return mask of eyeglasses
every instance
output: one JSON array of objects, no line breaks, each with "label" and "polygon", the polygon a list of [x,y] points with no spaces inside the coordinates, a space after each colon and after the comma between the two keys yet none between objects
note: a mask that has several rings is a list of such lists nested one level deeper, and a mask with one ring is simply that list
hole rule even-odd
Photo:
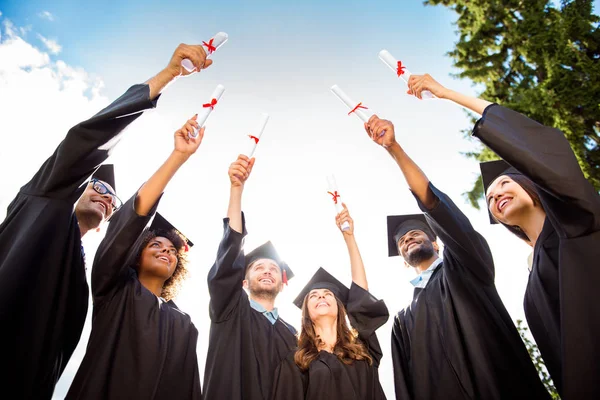
[{"label": "eyeglasses", "polygon": [[105,195],[107,194],[111,196],[111,201],[113,212],[122,206],[122,202],[118,196],[114,193],[101,181],[93,177],[90,182],[92,183],[92,187],[98,194]]}]

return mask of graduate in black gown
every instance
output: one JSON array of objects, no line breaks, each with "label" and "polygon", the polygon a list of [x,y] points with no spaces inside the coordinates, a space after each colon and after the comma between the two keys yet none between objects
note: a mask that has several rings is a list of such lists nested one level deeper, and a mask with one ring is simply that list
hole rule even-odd
[{"label": "graduate in black gown", "polygon": [[525,316],[556,388],[564,400],[600,399],[600,307],[595,300],[600,282],[600,271],[594,267],[600,261],[600,196],[584,176],[566,138],[558,129],[546,127],[514,111],[481,99],[466,96],[443,87],[428,75],[413,78],[415,92],[426,89],[483,115],[473,129],[473,134],[503,159],[506,163],[499,162],[482,166],[488,208],[494,220],[501,223],[533,248],[533,261],[524,300]]},{"label": "graduate in black gown", "polygon": [[[443,193],[430,183],[427,177],[396,141],[393,123],[373,115],[364,128],[374,141],[385,148],[398,164],[420,208],[425,214],[425,219],[414,216],[388,218],[389,256],[401,255],[407,265],[413,266],[420,275],[411,282],[415,286],[412,304],[397,314],[393,325],[392,344],[396,397],[403,400],[464,399],[549,399],[549,395],[541,382],[524,345],[494,286],[494,263],[487,242],[472,226],[460,209]],[[436,236],[444,243],[443,257],[439,258]]]},{"label": "graduate in black gown", "polygon": [[[354,235],[354,224],[344,203],[344,210],[336,216],[336,223],[339,228],[345,222],[349,223],[350,228],[342,232],[347,245],[350,258],[352,281],[350,290],[323,268],[318,270],[293,302],[302,310],[302,326],[299,339],[298,350],[288,356],[278,368],[275,374],[272,400],[337,400],[377,400],[386,398],[380,383],[378,370],[382,353],[375,331],[387,322],[389,315],[388,310],[383,300],[378,300],[369,293],[365,269]],[[346,316],[350,319],[351,328],[346,321]]]},{"label": "graduate in black gown", "polygon": [[145,110],[153,108],[162,89],[179,74],[189,74],[180,67],[181,59],[188,58],[200,69],[209,66],[212,61],[206,60],[202,46],[190,46],[181,44],[176,50],[166,68],[146,83],[132,86],[128,91],[99,113],[71,128],[65,138],[30,181],[22,187],[8,208],[6,217],[0,226],[0,327],[0,340],[7,345],[3,353],[3,361],[10,366],[0,377],[0,385],[6,398],[31,399],[50,399],[56,384],[79,341],[87,312],[88,294],[81,237],[89,231],[95,230],[112,212],[109,199],[114,196],[99,197],[93,182],[85,186],[90,176],[108,156],[120,133]]},{"label": "graduate in black gown", "polygon": [[186,274],[186,250],[191,243],[181,235],[161,216],[157,214],[148,232],[144,229],[154,214],[165,187],[176,172],[199,147],[205,128],[200,129],[198,137],[190,139],[187,135],[199,126],[194,117],[175,133],[175,149],[160,168],[112,218],[106,234],[97,251],[92,270],[92,286],[93,308],[92,329],[85,356],[74,379],[66,398],[86,400],[136,399],[201,400],[201,392],[196,347],[198,333],[189,316],[178,309],[173,300]]},{"label": "graduate in black gown", "polygon": [[208,285],[210,296],[209,310],[211,325],[203,388],[205,399],[218,400],[222,399],[235,400],[241,399],[256,400],[268,399],[273,380],[273,374],[280,361],[296,347],[296,330],[280,318],[274,303],[285,282],[293,277],[291,269],[280,257],[272,244],[268,242],[244,256],[243,250],[244,238],[247,233],[241,207],[241,196],[255,161],[241,154],[228,170],[231,184],[229,205],[227,215],[223,222],[224,234],[218,249],[216,260],[208,275]]}]

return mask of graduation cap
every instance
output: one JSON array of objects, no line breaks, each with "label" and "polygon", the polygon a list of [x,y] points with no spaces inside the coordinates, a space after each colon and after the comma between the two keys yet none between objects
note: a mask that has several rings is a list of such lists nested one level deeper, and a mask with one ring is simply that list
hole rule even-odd
[{"label": "graduation cap", "polygon": [[[492,161],[480,163],[480,167],[483,184],[484,199],[486,198],[486,194],[489,187],[494,181],[497,178],[502,175],[510,174],[514,174],[523,175],[504,160],[496,160]],[[493,216],[489,211],[489,207],[487,205],[487,199],[486,201],[486,207],[488,210],[489,217],[492,224],[496,224],[498,223]]]},{"label": "graduation cap", "polygon": [[293,302],[297,307],[301,309],[306,295],[315,289],[327,289],[333,293],[337,299],[338,299],[346,306],[349,294],[349,289],[333,276],[324,269],[320,267]]},{"label": "graduation cap", "polygon": [[397,244],[400,238],[410,231],[415,230],[419,230],[424,232],[428,236],[431,241],[435,241],[436,236],[425,218],[424,214],[407,214],[409,215],[387,216],[388,244],[388,255],[391,257],[400,255],[399,253]]},{"label": "graduation cap", "polygon": [[281,259],[272,243],[269,241],[256,248],[249,253],[245,255],[245,267],[246,269],[254,262],[259,259],[270,259],[276,262],[279,266],[282,272],[282,280],[284,284],[287,284],[288,280],[293,278],[294,274],[288,265]]},{"label": "graduation cap", "polygon": [[150,230],[156,233],[161,231],[168,232],[174,230],[177,234],[181,236],[184,241],[186,253],[194,244],[189,239],[178,230],[160,214],[157,212],[150,226]]},{"label": "graduation cap", "polygon": [[102,164],[91,177],[109,184],[116,193],[115,175],[114,172],[114,164]]}]

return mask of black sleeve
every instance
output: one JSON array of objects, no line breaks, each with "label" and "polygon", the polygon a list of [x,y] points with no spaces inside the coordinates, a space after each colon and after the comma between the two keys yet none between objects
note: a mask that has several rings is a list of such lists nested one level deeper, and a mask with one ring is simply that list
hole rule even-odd
[{"label": "black sleeve", "polygon": [[392,331],[392,358],[393,368],[396,399],[401,400],[409,400],[412,398],[410,394],[412,392],[411,387],[411,382],[409,376],[409,355],[405,353],[408,348],[404,343],[404,338],[400,321],[401,315],[403,312],[402,310],[399,315],[394,318],[394,323]]},{"label": "black sleeve", "polygon": [[152,101],[149,97],[149,85],[134,85],[129,90],[107,107],[89,119],[78,124],[70,129],[65,138],[59,145],[52,156],[48,158],[33,178],[21,189],[23,193],[30,195],[50,197],[70,200],[75,202],[83,190],[82,185],[89,177],[106,159],[118,141],[121,133],[127,126],[140,116],[144,110],[155,107],[158,99]]},{"label": "black sleeve", "polygon": [[273,376],[273,385],[270,400],[304,400],[306,391],[307,379],[306,377],[307,373],[303,373],[297,365],[295,364],[292,353],[282,361],[276,370]]},{"label": "black sleeve", "polygon": [[353,282],[350,288],[347,309],[349,319],[352,326],[358,333],[359,337],[367,347],[370,354],[374,359],[374,366],[378,367],[383,354],[375,332],[379,328],[385,324],[390,316],[388,310],[383,300],[378,300],[367,291]]},{"label": "black sleeve", "polygon": [[209,272],[207,280],[210,297],[209,311],[210,317],[213,322],[219,322],[228,319],[237,304],[243,291],[242,284],[245,274],[245,257],[243,251],[244,238],[247,234],[244,214],[242,212],[243,233],[239,233],[229,227],[229,218],[223,219],[223,225],[224,233],[218,249],[216,260]]},{"label": "black sleeve", "polygon": [[529,178],[540,188],[540,195],[543,199],[546,211],[554,226],[567,237],[577,237],[600,229],[600,198],[594,188],[585,178],[568,141],[560,130],[544,126],[512,110],[493,104],[486,108],[483,116],[476,124],[472,133],[498,155],[516,169]]},{"label": "black sleeve", "polygon": [[429,187],[438,200],[433,209],[429,210],[417,199],[420,209],[424,212],[429,223],[434,232],[441,240],[445,246],[445,250],[451,253],[460,265],[466,268],[483,282],[487,284],[493,284],[495,271],[492,254],[486,240],[474,229],[469,220],[453,202],[450,198],[430,183]]},{"label": "black sleeve", "polygon": [[134,203],[138,193],[136,193],[112,216],[105,236],[97,250],[92,269],[92,293],[94,304],[98,304],[118,287],[120,282],[124,282],[130,272],[130,266],[139,244],[139,240],[147,224],[154,214],[160,200],[156,202],[147,216],[140,216],[135,212]]}]

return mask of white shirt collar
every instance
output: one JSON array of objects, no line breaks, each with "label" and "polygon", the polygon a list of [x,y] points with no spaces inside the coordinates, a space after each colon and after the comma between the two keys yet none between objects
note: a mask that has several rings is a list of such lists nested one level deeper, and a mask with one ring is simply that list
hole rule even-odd
[{"label": "white shirt collar", "polygon": [[424,271],[416,277],[409,281],[416,288],[424,288],[427,284],[434,271],[435,271],[444,260],[441,258],[437,258],[430,266],[428,269]]}]

